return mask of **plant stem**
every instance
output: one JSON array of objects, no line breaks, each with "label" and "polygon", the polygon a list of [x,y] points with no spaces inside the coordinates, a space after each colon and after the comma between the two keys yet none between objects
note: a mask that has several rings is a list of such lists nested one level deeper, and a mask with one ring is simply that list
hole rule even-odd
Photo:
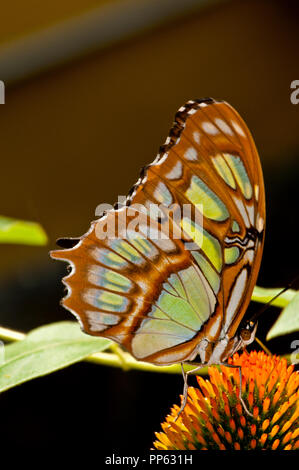
[{"label": "plant stem", "polygon": [[1,327],[0,328],[0,338],[4,341],[20,341],[26,338],[26,334],[16,331],[7,328]]},{"label": "plant stem", "polygon": [[[181,373],[181,368],[180,364],[176,364],[168,366],[156,366],[153,364],[135,360],[131,355],[127,353],[123,353],[125,364],[126,370],[134,369],[137,370],[157,372],[168,373]],[[103,364],[108,366],[117,367],[123,367],[123,362],[118,355],[112,353],[101,352],[95,353],[87,357],[86,361],[98,364]]]},{"label": "plant stem", "polygon": [[[111,353],[103,352],[95,353],[86,357],[85,361],[93,363],[115,367],[119,367],[125,370],[134,369],[139,370],[168,373],[181,373],[181,368],[179,364],[175,364],[170,366],[156,366],[152,364],[135,360],[130,354],[123,351],[121,349],[118,345],[114,344],[109,347],[115,352]],[[6,328],[0,326],[0,339],[1,339],[7,342],[14,341],[20,341],[26,339],[26,334]]]}]

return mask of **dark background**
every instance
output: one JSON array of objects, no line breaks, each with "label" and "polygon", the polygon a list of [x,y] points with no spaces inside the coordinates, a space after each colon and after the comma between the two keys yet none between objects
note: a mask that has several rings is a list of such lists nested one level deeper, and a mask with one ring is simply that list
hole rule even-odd
[{"label": "dark background", "polygon": [[[228,101],[238,110],[252,131],[263,165],[267,202],[267,228],[265,248],[258,284],[265,287],[285,286],[298,275],[298,209],[299,107],[290,103],[290,83],[299,77],[298,2],[245,0],[216,2],[131,36],[106,47],[93,50],[53,67],[21,77],[15,76],[6,82],[6,104],[0,108],[1,168],[0,214],[41,222],[51,241],[46,248],[0,245],[0,324],[23,332],[53,321],[70,320],[72,316],[58,305],[63,293],[61,278],[66,271],[64,264],[49,260],[48,253],[59,236],[77,236],[87,231],[98,203],[114,203],[119,195],[125,195],[138,178],[139,168],[153,160],[160,145],[164,142],[176,111],[188,99],[210,96]],[[4,449],[12,445],[26,452],[73,449],[79,454],[134,449],[141,452],[149,449],[162,421],[182,390],[182,378],[178,376],[113,369],[80,362],[69,368],[10,390],[0,396],[0,441]],[[45,1],[45,12],[28,9],[27,31],[16,13],[4,10],[2,22],[5,26],[1,45],[27,34],[29,28],[43,27],[48,15],[56,16]],[[280,311],[270,307],[260,321],[258,336],[262,341]],[[272,352],[289,353],[293,335],[266,343]],[[257,304],[251,304],[250,312],[261,307]],[[80,1],[74,3],[79,13]],[[14,30],[9,31],[9,19]]]}]

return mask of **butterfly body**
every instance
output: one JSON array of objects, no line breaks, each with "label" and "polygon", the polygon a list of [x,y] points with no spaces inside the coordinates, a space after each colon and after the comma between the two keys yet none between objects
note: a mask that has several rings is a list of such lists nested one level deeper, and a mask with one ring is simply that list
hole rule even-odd
[{"label": "butterfly body", "polygon": [[217,364],[225,362],[234,352],[253,340],[256,327],[242,328],[240,324],[247,309],[258,274],[264,241],[265,203],[263,176],[256,148],[247,127],[235,110],[226,103],[207,99],[189,102],[177,112],[173,128],[154,162],[143,169],[137,183],[131,190],[124,206],[116,207],[91,224],[90,230],[75,242],[63,242],[66,249],[53,251],[51,257],[68,261],[72,270],[64,280],[68,293],[62,304],[77,317],[86,333],[110,338],[126,348],[136,359],[162,365],[191,361],[199,355],[201,364]]}]

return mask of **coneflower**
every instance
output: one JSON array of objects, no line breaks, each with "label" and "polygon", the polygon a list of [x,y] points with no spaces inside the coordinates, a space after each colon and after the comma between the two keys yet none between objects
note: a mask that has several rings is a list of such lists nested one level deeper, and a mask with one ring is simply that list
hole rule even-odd
[{"label": "coneflower", "polygon": [[180,407],[175,404],[162,426],[162,432],[155,433],[157,439],[154,443],[154,447],[159,450],[260,450],[264,449],[273,450],[292,450],[299,449],[299,430],[298,426],[299,406],[299,373],[294,371],[294,366],[288,366],[287,361],[283,358],[267,355],[263,352],[254,351],[250,353],[236,354],[229,360],[230,364],[242,366],[242,397],[248,409],[253,416],[248,416],[239,400],[239,374],[238,369],[213,366],[209,367],[209,380],[205,380],[201,377],[197,376],[199,388],[189,387],[187,404],[184,410],[175,422]]}]

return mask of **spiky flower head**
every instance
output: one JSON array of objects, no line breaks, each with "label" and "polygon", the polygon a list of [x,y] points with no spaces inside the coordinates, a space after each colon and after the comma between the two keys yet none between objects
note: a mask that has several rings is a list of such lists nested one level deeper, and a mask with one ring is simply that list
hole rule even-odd
[{"label": "spiky flower head", "polygon": [[219,367],[213,366],[209,367],[209,380],[204,380],[201,376],[197,376],[199,388],[189,387],[187,405],[178,419],[174,421],[180,408],[175,404],[162,426],[162,432],[156,433],[155,449],[162,450],[259,450],[265,449],[276,450],[294,450],[299,448],[299,373],[294,371],[294,365],[288,366],[287,361],[283,358],[267,355],[263,352],[253,351],[249,353],[236,354],[229,360],[230,364],[242,366],[242,397],[252,416],[246,413],[239,399],[239,373],[238,368]]}]

